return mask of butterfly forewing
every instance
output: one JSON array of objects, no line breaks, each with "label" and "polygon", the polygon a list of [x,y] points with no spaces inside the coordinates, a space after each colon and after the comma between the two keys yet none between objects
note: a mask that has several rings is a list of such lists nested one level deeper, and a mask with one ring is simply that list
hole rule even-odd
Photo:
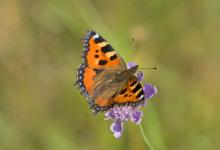
[{"label": "butterfly forewing", "polygon": [[124,61],[110,44],[101,36],[95,32],[93,31],[90,31],[86,32],[84,37],[82,41],[83,43],[84,50],[82,56],[83,60],[92,68],[103,68],[101,67],[109,68],[109,67],[111,68],[115,66],[121,67],[122,69],[126,69],[126,65]]}]

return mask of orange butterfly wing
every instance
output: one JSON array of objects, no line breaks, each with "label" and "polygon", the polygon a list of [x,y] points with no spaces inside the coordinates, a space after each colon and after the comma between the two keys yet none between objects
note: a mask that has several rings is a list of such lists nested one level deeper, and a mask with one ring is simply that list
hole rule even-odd
[{"label": "orange butterfly wing", "polygon": [[120,66],[125,69],[126,69],[126,65],[124,61],[123,60],[114,49],[104,38],[93,31],[87,31],[82,41],[83,43],[84,50],[83,51],[82,58],[85,64],[89,64],[87,65],[92,68],[96,68]]},{"label": "orange butterfly wing", "polygon": [[143,89],[139,81],[136,80],[138,79],[134,76],[133,78],[128,81],[128,82],[122,90],[115,96],[113,101],[115,102],[113,103],[116,103],[120,105],[127,104],[127,105],[136,106],[140,104],[144,103],[145,97]]},{"label": "orange butterfly wing", "polygon": [[93,31],[87,31],[84,36],[83,41],[82,39],[83,45],[83,49],[82,58],[86,66],[84,69],[84,77],[83,82],[85,86],[85,89],[87,89],[88,94],[93,94],[89,92],[91,88],[94,83],[93,79],[96,74],[97,76],[97,72],[93,70],[95,69],[106,68],[121,67],[122,69],[126,69],[126,65],[122,58],[118,55],[114,49],[104,38]]},{"label": "orange butterfly wing", "polygon": [[[83,62],[78,69],[77,76],[77,80],[76,82],[80,88],[81,92],[89,101],[89,102],[92,101],[88,98],[92,97],[93,93],[92,93],[91,89],[94,84],[94,77],[96,77],[100,72],[104,67],[104,69],[108,68],[111,69],[115,67],[124,70],[126,69],[126,65],[124,61],[123,60],[114,49],[104,38],[93,31],[87,31],[84,36],[82,40],[83,45],[83,49],[82,58]],[[97,99],[97,102],[100,102],[100,105],[109,105],[109,100]]]}]

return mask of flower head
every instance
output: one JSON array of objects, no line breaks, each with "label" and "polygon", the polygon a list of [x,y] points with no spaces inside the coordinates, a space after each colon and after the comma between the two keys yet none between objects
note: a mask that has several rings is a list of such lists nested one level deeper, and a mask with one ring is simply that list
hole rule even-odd
[{"label": "flower head", "polygon": [[122,131],[124,130],[123,125],[124,122],[129,120],[133,122],[138,125],[139,124],[140,124],[143,114],[142,112],[137,109],[130,106],[125,106],[121,107],[117,106],[114,106],[114,107],[107,111],[105,115],[106,119],[106,120],[111,119],[113,120],[113,122],[110,128],[112,132],[113,132],[115,137],[118,138],[122,135]]},{"label": "flower head", "polygon": [[[124,129],[123,127],[124,123],[125,122],[130,120],[131,121],[137,125],[140,124],[143,116],[143,112],[141,110],[140,112],[140,107],[124,106],[119,106],[115,105],[114,107],[108,110],[105,114],[105,120],[113,119],[113,122],[110,128],[116,138],[122,137],[121,136]],[[154,96],[157,92],[157,88],[154,86],[150,84],[145,84],[143,88],[145,95],[146,101],[145,99],[145,104],[141,105],[144,106],[145,106],[147,101],[148,100]],[[137,76],[138,81],[144,80],[143,79],[143,73],[138,71]],[[132,62],[127,63],[127,67],[128,69],[132,67],[136,66],[136,64]]]}]

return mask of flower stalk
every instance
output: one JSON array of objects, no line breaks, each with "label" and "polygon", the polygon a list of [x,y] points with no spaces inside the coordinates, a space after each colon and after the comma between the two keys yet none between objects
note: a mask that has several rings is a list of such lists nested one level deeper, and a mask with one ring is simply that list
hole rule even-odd
[{"label": "flower stalk", "polygon": [[139,124],[139,127],[143,138],[145,143],[146,143],[146,145],[151,149],[149,150],[154,150],[153,146],[152,146],[144,132],[143,128],[141,124]]}]

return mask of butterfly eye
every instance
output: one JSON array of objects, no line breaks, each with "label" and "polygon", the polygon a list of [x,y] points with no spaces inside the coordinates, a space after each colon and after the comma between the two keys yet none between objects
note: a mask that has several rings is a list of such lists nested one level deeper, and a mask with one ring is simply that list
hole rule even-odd
[{"label": "butterfly eye", "polygon": [[134,66],[131,68],[131,71],[135,73],[137,71],[138,67],[138,65]]}]

